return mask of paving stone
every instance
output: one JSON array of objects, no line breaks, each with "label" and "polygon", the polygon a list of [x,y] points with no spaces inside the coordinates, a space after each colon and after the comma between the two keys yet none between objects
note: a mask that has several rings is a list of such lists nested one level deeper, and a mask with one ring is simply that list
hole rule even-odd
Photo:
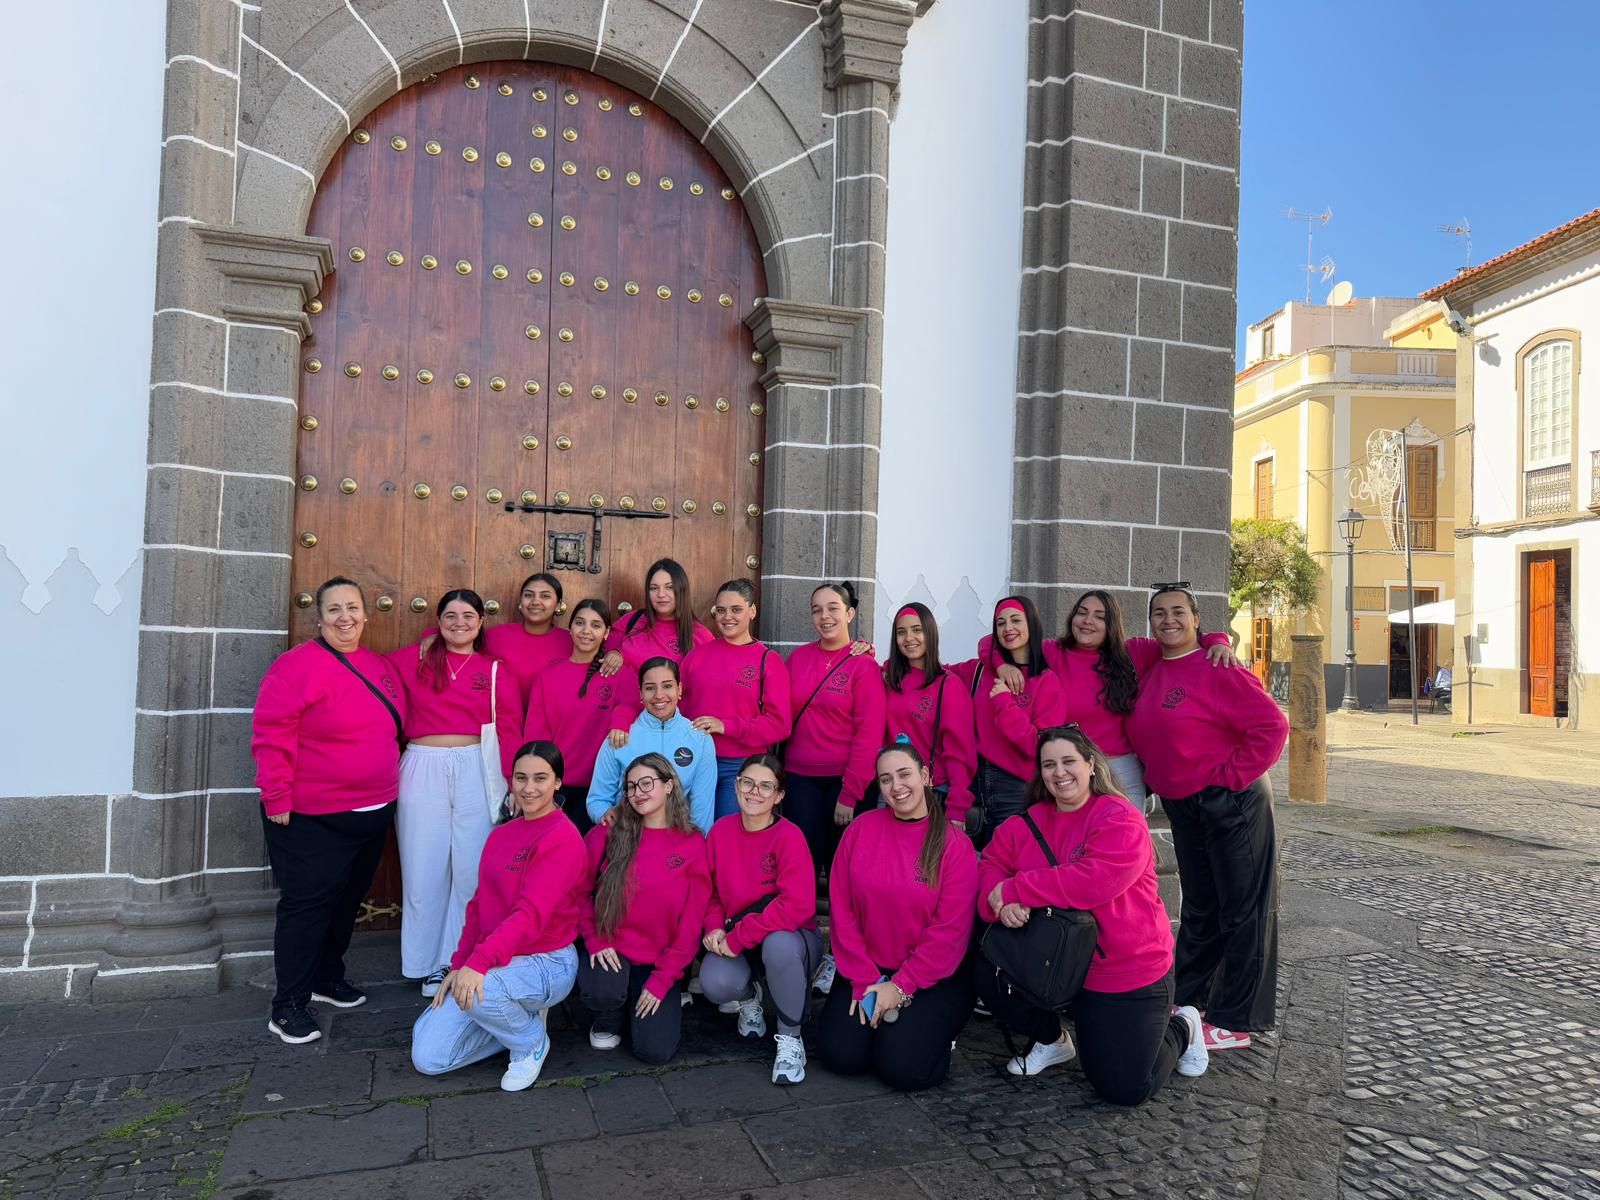
[{"label": "paving stone", "polygon": [[919,1164],[904,1168],[905,1172],[918,1183],[927,1194],[945,1200],[1009,1200],[1010,1195],[1033,1190],[1003,1187],[993,1175],[976,1162],[966,1157],[938,1162]]},{"label": "paving stone", "polygon": [[798,1089],[776,1086],[771,1082],[770,1067],[752,1063],[731,1063],[666,1073],[660,1080],[664,1092],[681,1119],[688,1124],[743,1118],[756,1114],[791,1108],[794,1103],[790,1095]]},{"label": "paving stone", "polygon": [[1402,868],[1424,868],[1438,865],[1438,859],[1384,845],[1354,841],[1332,834],[1307,834],[1282,838],[1279,844],[1280,867],[1287,873],[1314,871],[1349,871],[1397,867]]},{"label": "paving stone", "polygon": [[[860,1174],[835,1176],[796,1184],[792,1183],[728,1194],[723,1200],[925,1200],[930,1193],[919,1187],[915,1180],[903,1170],[896,1169]],[[942,1200],[953,1200],[949,1193],[933,1191]]]},{"label": "paving stone", "polygon": [[217,1193],[217,1200],[327,1200],[334,1195],[360,1200],[540,1200],[545,1196],[533,1155],[525,1150],[445,1163],[423,1162],[405,1166],[341,1174],[332,1179],[312,1179],[242,1187]]},{"label": "paving stone", "polygon": [[430,1148],[434,1158],[443,1159],[522,1148],[537,1148],[554,1143],[592,1137],[600,1131],[582,1087],[558,1086],[538,1088],[512,1095],[497,1091],[434,1100],[429,1106]]},{"label": "paving stone", "polygon": [[177,1003],[155,1003],[147,1005],[139,1023],[140,1028],[188,1027],[204,1023],[242,1020],[259,1016],[259,1027],[265,1033],[265,1025],[270,1016],[270,996],[264,996],[260,990],[248,987],[234,987],[210,996],[188,997]]},{"label": "paving stone", "polygon": [[17,1024],[32,1036],[65,1036],[107,1033],[136,1028],[150,1007],[146,1002],[92,1004],[87,1002],[25,1005],[17,1018]]},{"label": "paving stone", "polygon": [[561,1144],[539,1152],[551,1200],[596,1200],[601,1197],[626,1196],[665,1198],[719,1195],[767,1186],[777,1182],[742,1129],[733,1122],[607,1137],[585,1142]]},{"label": "paving stone", "polygon": [[175,1038],[175,1030],[135,1030],[65,1038],[58,1049],[34,1075],[38,1081],[59,1081],[128,1075],[155,1070],[160,1066]]},{"label": "paving stone", "polygon": [[247,1113],[269,1113],[329,1105],[349,1104],[369,1100],[373,1075],[372,1053],[330,1055],[284,1063],[262,1063],[253,1068],[241,1111]]},{"label": "paving stone", "polygon": [[59,1039],[8,1035],[0,1039],[0,1085],[18,1084],[30,1079],[56,1048]]},{"label": "paving stone", "polygon": [[744,1126],[783,1181],[788,1182],[819,1178],[834,1172],[842,1161],[861,1171],[957,1156],[959,1152],[909,1097],[897,1097],[791,1112],[779,1112],[745,1120]]},{"label": "paving stone", "polygon": [[1500,948],[1486,948],[1457,943],[1453,944],[1441,943],[1425,938],[1420,944],[1430,953],[1471,968],[1514,980],[1521,986],[1547,993],[1554,999],[1585,1001],[1600,997],[1600,957],[1558,958],[1540,954],[1521,953]]},{"label": "paving stone", "polygon": [[412,1030],[422,1007],[410,1008],[399,1007],[370,1010],[364,1007],[352,1010],[333,1010],[325,1037],[331,1053],[362,1050],[410,1049]]},{"label": "paving stone", "polygon": [[677,1114],[663,1092],[656,1077],[646,1075],[615,1078],[588,1086],[585,1090],[601,1132],[608,1135],[639,1131],[677,1124]]},{"label": "paving stone", "polygon": [[870,1074],[850,1076],[838,1075],[826,1069],[812,1056],[807,1064],[805,1081],[801,1085],[787,1089],[792,1102],[802,1107],[815,1107],[849,1102],[892,1094],[892,1089]]},{"label": "paving stone", "polygon": [[222,1164],[219,1181],[223,1186],[319,1176],[338,1172],[401,1165],[414,1160],[427,1149],[427,1111],[421,1105],[394,1103],[366,1108],[348,1109],[326,1114],[299,1113],[244,1121],[235,1131]]},{"label": "paving stone", "polygon": [[1369,1127],[1348,1129],[1340,1172],[1341,1197],[1472,1197],[1476,1200],[1597,1200],[1600,1196],[1600,1171],[1576,1167],[1564,1162],[1491,1152],[1467,1145],[1447,1145],[1433,1140]]},{"label": "paving stone", "polygon": [[252,1062],[290,1064],[306,1064],[322,1058],[327,1038],[305,1045],[288,1045],[267,1030],[269,1015],[264,1013],[249,1019],[217,1022],[176,1028],[174,1040],[163,1064],[168,1069]]},{"label": "paving stone", "polygon": [[407,1098],[415,1098],[496,1089],[505,1068],[505,1061],[500,1055],[443,1075],[425,1075],[416,1071],[411,1061],[409,1050],[385,1050],[373,1053],[371,1098],[375,1102]]}]

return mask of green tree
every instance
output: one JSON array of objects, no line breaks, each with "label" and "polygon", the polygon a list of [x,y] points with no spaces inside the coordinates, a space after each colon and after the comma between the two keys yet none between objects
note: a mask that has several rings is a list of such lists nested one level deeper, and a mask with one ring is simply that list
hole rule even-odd
[{"label": "green tree", "polygon": [[1307,549],[1305,532],[1294,520],[1283,518],[1245,518],[1232,521],[1229,581],[1229,622],[1242,610],[1250,606],[1288,615],[1297,615],[1315,607],[1322,570]]}]

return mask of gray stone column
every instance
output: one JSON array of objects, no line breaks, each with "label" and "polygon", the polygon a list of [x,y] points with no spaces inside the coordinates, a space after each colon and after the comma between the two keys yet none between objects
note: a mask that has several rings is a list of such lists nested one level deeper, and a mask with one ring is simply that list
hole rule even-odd
[{"label": "gray stone column", "polygon": [[1102,585],[1120,596],[1131,634],[1143,633],[1148,583],[1187,577],[1201,598],[1204,617],[1217,624],[1224,614],[1230,500],[1231,420],[1237,238],[1241,0],[1034,0],[1031,5],[1023,262],[1019,334],[1012,574],[1015,587],[1039,597],[1047,626],[1058,630],[1077,591]]}]

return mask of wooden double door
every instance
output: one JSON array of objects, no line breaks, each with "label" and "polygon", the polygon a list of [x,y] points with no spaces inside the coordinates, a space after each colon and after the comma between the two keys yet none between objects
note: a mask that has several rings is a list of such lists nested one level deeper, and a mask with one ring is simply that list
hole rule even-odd
[{"label": "wooden double door", "polygon": [[[310,598],[320,580],[343,573],[367,587],[369,647],[382,652],[414,640],[433,624],[436,600],[448,588],[471,585],[485,597],[493,620],[515,619],[515,589],[530,572],[549,569],[563,580],[566,607],[589,595],[607,598],[614,609],[639,606],[647,563],[668,554],[686,565],[702,620],[722,579],[758,575],[765,418],[760,360],[743,319],[766,289],[760,249],[738,195],[706,150],[649,100],[578,68],[510,61],[453,69],[397,95],[360,121],[321,179],[307,231],[333,242],[335,270],[309,308],[312,331],[301,352],[297,485],[294,516],[292,640],[314,636]],[[394,869],[386,865],[374,908],[387,908],[399,892]]]}]

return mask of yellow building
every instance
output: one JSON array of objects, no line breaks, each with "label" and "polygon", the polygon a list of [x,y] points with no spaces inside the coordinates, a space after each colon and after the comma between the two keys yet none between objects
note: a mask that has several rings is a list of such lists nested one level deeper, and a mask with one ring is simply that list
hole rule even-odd
[{"label": "yellow building", "polygon": [[[1245,368],[1236,377],[1232,517],[1291,517],[1306,531],[1309,550],[1324,569],[1316,608],[1300,616],[1245,610],[1234,621],[1241,652],[1274,691],[1284,694],[1292,632],[1323,634],[1328,706],[1338,708],[1343,695],[1347,629],[1346,586],[1349,562],[1337,519],[1352,506],[1368,519],[1355,546],[1353,593],[1358,694],[1361,707],[1380,709],[1409,695],[1407,625],[1389,625],[1388,614],[1408,607],[1399,515],[1394,501],[1360,488],[1370,474],[1368,438],[1376,430],[1406,430],[1412,521],[1413,576],[1418,604],[1453,597],[1454,487],[1452,482],[1456,337],[1444,323],[1444,306],[1408,298],[1365,298],[1338,305],[1289,303],[1248,330]],[[1417,626],[1418,685],[1450,660],[1449,627]]]}]

